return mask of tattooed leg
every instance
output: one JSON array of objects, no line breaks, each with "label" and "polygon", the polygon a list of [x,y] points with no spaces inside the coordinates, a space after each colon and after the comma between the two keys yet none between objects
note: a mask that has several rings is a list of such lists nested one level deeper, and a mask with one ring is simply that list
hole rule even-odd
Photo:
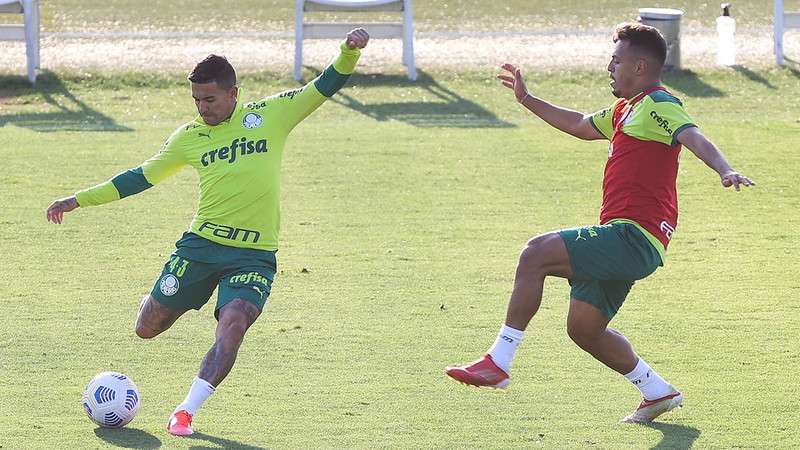
[{"label": "tattooed leg", "polygon": [[234,363],[245,333],[249,327],[253,324],[260,314],[259,309],[253,304],[241,299],[235,299],[219,309],[219,320],[216,332],[216,338],[215,342],[202,361],[198,377],[216,387],[223,381],[230,371]]},{"label": "tattooed leg", "polygon": [[188,310],[174,310],[160,304],[156,299],[149,295],[142,299],[136,321],[135,330],[138,336],[145,339],[154,337],[166,330],[183,314]]}]

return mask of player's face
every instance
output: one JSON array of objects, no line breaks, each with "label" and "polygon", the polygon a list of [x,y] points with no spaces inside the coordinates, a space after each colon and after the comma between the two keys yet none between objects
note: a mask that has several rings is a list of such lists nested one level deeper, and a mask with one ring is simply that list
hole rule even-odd
[{"label": "player's face", "polygon": [[635,90],[638,59],[629,48],[630,42],[621,40],[616,43],[610,62],[607,67],[609,73],[612,80],[610,83],[613,95],[620,97],[629,98],[639,92],[631,92]]},{"label": "player's face", "polygon": [[237,99],[238,89],[235,85],[230,89],[224,89],[219,87],[215,81],[210,83],[191,83],[192,94],[198,111],[204,122],[209,125],[216,125],[229,118],[235,108]]}]

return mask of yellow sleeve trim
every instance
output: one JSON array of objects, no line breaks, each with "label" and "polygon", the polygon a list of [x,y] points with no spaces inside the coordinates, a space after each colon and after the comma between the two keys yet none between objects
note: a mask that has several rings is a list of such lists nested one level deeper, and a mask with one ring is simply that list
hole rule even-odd
[{"label": "yellow sleeve trim", "polygon": [[87,189],[77,192],[75,196],[79,206],[82,207],[96,206],[115,201],[120,199],[120,195],[113,183],[110,180],[103,183]]},{"label": "yellow sleeve trim", "polygon": [[341,53],[336,59],[333,64],[334,69],[341,74],[351,74],[355,71],[355,67],[360,56],[360,48],[350,49],[347,45],[346,41],[343,41],[340,46]]}]

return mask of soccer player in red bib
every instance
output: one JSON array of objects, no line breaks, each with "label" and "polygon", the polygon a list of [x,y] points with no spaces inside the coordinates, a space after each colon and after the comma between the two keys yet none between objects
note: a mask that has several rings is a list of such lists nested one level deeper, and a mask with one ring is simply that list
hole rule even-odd
[{"label": "soccer player in red bib", "polygon": [[621,306],[635,281],[645,278],[663,264],[665,252],[678,224],[676,181],[680,151],[684,145],[718,174],[724,187],[750,186],[755,184],[731,167],[716,146],[703,135],[684,110],[681,102],[660,84],[661,71],[666,57],[666,42],[655,28],[638,23],[628,23],[618,26],[613,35],[614,51],[607,69],[610,75],[612,92],[618,99],[610,108],[588,115],[556,106],[530,94],[519,69],[508,63],[501,67],[509,73],[497,75],[503,85],[513,90],[518,102],[555,128],[584,140],[608,139],[610,144],[603,182],[603,197],[599,224],[547,233],[531,239],[521,252],[505,321],[494,343],[483,357],[467,365],[446,368],[447,375],[465,384],[497,388],[508,387],[511,362],[528,324],[540,306],[545,276],[568,278],[571,288],[567,327],[569,336],[577,345],[614,371],[619,372],[641,391],[643,401],[623,422],[648,422],[682,404],[683,395],[654,371],[634,350],[626,337],[607,326]]}]

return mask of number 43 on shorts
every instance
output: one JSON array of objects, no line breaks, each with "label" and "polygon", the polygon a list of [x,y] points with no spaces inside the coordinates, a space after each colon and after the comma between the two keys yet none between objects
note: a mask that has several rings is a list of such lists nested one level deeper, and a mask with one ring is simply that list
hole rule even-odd
[{"label": "number 43 on shorts", "polygon": [[166,266],[171,274],[172,273],[178,277],[182,277],[188,267],[189,261],[173,254]]}]

